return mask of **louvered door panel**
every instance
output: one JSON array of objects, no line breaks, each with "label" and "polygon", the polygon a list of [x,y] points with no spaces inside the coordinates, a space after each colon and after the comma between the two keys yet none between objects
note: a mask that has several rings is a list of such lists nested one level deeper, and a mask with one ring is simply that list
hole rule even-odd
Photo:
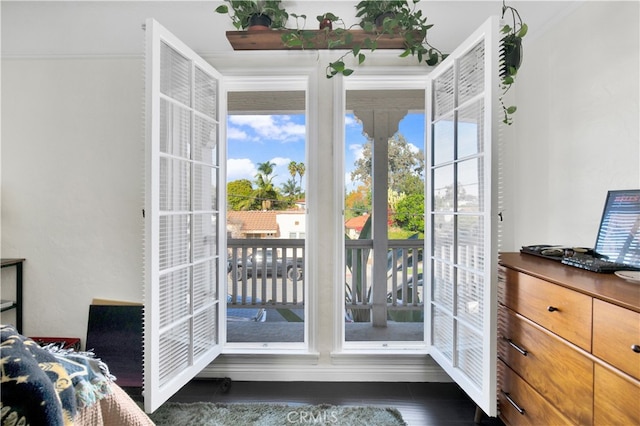
[{"label": "louvered door panel", "polygon": [[224,206],[219,185],[223,171],[218,143],[220,130],[218,96],[220,75],[203,60],[156,22],[148,19],[146,26],[147,34],[147,112],[145,272],[145,346],[144,385],[145,411],[153,411],[214,359],[220,352],[220,288],[224,282],[220,266],[221,224],[219,207]]}]

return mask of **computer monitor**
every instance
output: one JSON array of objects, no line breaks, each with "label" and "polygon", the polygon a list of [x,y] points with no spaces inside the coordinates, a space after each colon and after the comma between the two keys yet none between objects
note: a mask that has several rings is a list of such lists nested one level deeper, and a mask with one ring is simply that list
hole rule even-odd
[{"label": "computer monitor", "polygon": [[599,254],[606,256],[608,260],[640,268],[640,189],[635,190],[617,190],[608,192],[594,250]]}]

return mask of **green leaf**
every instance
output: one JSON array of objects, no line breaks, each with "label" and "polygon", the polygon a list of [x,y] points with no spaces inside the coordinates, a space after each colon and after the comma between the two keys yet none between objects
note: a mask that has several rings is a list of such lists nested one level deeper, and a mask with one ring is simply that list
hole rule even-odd
[{"label": "green leaf", "polygon": [[353,69],[344,69],[342,72],[343,75],[346,76],[350,76],[354,71]]},{"label": "green leaf", "polygon": [[352,50],[354,57],[358,55],[360,52],[360,46],[358,45],[359,46],[354,46]]},{"label": "green leaf", "polygon": [[366,58],[364,54],[360,53],[358,56],[358,63],[361,64],[365,61]]},{"label": "green leaf", "polygon": [[527,24],[523,23],[520,29],[517,34],[518,37],[522,38],[526,35],[528,31],[528,27]]},{"label": "green leaf", "polygon": [[372,52],[378,48],[378,42],[369,38],[365,38],[364,41],[364,47],[367,49],[371,50]]},{"label": "green leaf", "polygon": [[428,56],[430,57],[425,61],[429,66],[435,66],[438,62],[437,56],[436,55],[435,60],[432,56]]},{"label": "green leaf", "polygon": [[405,51],[398,56],[402,58],[409,56],[411,53],[411,49],[405,49]]},{"label": "green leaf", "polygon": [[345,65],[343,61],[335,61],[337,62],[329,63],[330,67],[338,72],[342,72],[345,68]]},{"label": "green leaf", "polygon": [[506,85],[510,85],[514,83],[514,81],[513,77],[509,76],[507,76],[503,79],[502,83]]},{"label": "green leaf", "polygon": [[506,110],[508,114],[514,114],[516,112],[517,108],[516,106],[509,106]]},{"label": "green leaf", "polygon": [[346,33],[345,36],[344,40],[345,44],[351,44],[353,41],[353,35],[350,33]]},{"label": "green leaf", "polygon": [[504,25],[506,26],[502,27],[501,32],[505,34],[509,33],[511,31],[511,27],[508,25]]},{"label": "green leaf", "polygon": [[215,10],[217,13],[226,14],[228,13],[228,9],[227,5],[219,5]]}]

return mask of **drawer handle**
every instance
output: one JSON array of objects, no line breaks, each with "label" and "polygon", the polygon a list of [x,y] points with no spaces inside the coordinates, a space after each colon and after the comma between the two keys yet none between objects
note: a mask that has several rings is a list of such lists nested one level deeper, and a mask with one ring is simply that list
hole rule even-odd
[{"label": "drawer handle", "polygon": [[518,405],[511,397],[509,393],[508,393],[503,390],[501,390],[502,393],[509,403],[522,415],[526,414],[525,413],[525,410]]},{"label": "drawer handle", "polygon": [[526,356],[528,355],[528,351],[518,345],[511,340],[511,339],[504,337],[504,338],[512,348],[513,348],[517,351],[524,356]]},{"label": "drawer handle", "polygon": [[640,353],[640,345],[636,344],[633,344],[631,347],[632,351],[636,353]]},{"label": "drawer handle", "polygon": [[556,307],[552,306],[548,306],[547,309],[550,312],[554,312],[560,310]]}]

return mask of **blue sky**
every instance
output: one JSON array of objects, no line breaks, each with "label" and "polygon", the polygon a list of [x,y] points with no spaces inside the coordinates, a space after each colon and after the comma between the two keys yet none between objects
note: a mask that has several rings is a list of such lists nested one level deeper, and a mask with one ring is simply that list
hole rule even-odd
[{"label": "blue sky", "polygon": [[[287,165],[292,161],[306,163],[305,152],[305,115],[234,115],[228,117],[227,138],[228,142],[227,153],[227,180],[247,179],[254,181],[257,170],[257,164],[269,161],[276,164],[274,182],[277,187],[291,178]],[[345,178],[349,189],[350,173],[356,160],[362,153],[362,147],[367,138],[362,134],[362,126],[351,113],[345,119],[346,124],[345,163]],[[424,127],[424,116],[420,114],[410,114],[400,122],[400,133],[418,149],[423,149]]]}]

